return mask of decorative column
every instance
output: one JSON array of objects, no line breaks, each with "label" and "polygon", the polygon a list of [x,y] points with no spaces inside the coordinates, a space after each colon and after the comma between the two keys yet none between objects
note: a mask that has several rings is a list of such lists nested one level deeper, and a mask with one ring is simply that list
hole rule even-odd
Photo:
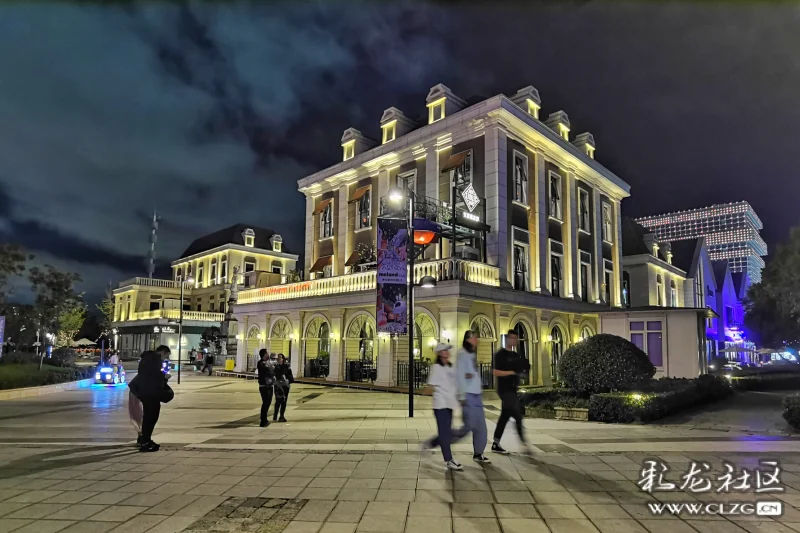
[{"label": "decorative column", "polygon": [[600,197],[599,189],[593,187],[593,193],[592,206],[594,210],[592,218],[593,220],[593,272],[594,280],[592,284],[593,301],[597,302],[601,302],[603,295],[601,288],[604,281],[604,273],[602,237],[602,205]]},{"label": "decorative column", "polygon": [[[290,367],[294,376],[301,377],[300,371],[302,367],[302,362],[301,362],[303,350],[302,351],[303,342],[303,323],[305,313],[301,311],[292,311],[288,316],[291,325],[290,332],[290,351],[289,355],[290,359]],[[294,339],[291,339],[291,334],[294,334]]]},{"label": "decorative column", "polygon": [[535,193],[532,197],[532,208],[535,227],[531,234],[531,248],[535,250],[536,261],[533,265],[534,277],[534,282],[532,286],[534,291],[549,294],[547,279],[549,262],[548,237],[547,229],[548,225],[547,208],[547,182],[545,166],[545,160],[543,151],[537,148],[533,155],[535,159],[535,174],[529,181],[535,186]]},{"label": "decorative column", "polygon": [[344,310],[340,307],[332,307],[329,309],[331,326],[331,339],[329,361],[329,374],[326,379],[329,381],[342,381],[341,370],[342,366],[341,362],[344,354],[343,344],[342,340],[344,336],[343,327],[343,318]]},{"label": "decorative column", "polygon": [[336,239],[334,275],[341,275],[345,273],[345,267],[347,248],[347,243],[349,235],[349,221],[348,217],[349,205],[349,187],[346,185],[341,185],[338,192],[338,217],[336,231]]},{"label": "decorative column", "polygon": [[393,347],[395,343],[393,339],[387,334],[378,334],[377,341],[377,378],[375,384],[383,386],[393,386],[395,383],[394,372],[395,368],[394,353]]},{"label": "decorative column", "polygon": [[488,263],[499,268],[501,286],[510,286],[509,265],[510,260],[507,212],[507,190],[508,186],[507,171],[507,133],[496,126],[485,131],[485,178],[486,200],[486,214],[487,224],[492,228],[487,237]]},{"label": "decorative column", "polygon": [[471,301],[460,299],[450,299],[443,301],[437,302],[439,310],[439,341],[453,345],[454,349],[451,352],[451,356],[455,358],[462,339],[465,332],[470,326],[470,314]]},{"label": "decorative column", "polygon": [[615,200],[613,203],[613,222],[614,226],[613,231],[612,256],[613,266],[613,275],[611,297],[611,302],[614,307],[622,307],[621,296],[622,262],[622,245],[621,208],[621,201]]},{"label": "decorative column", "polygon": [[568,298],[578,298],[578,271],[579,261],[577,239],[577,193],[575,185],[575,177],[573,171],[569,170],[565,174],[564,186],[565,194],[565,200],[564,204],[566,208],[564,215],[564,222],[565,226],[562,230],[565,240],[564,246],[565,268],[565,282],[566,292],[565,296]]},{"label": "decorative column", "polygon": [[[434,144],[432,144],[426,147],[425,168],[425,196],[439,200],[439,174],[438,153]],[[439,246],[432,246],[434,257],[436,259],[441,259],[439,251]]]},{"label": "decorative column", "polygon": [[[304,268],[305,275],[310,277],[310,273],[309,271],[314,261],[314,225],[314,217],[313,213],[315,205],[315,200],[313,196],[310,195],[306,197],[306,215],[305,222],[306,226],[305,241]],[[229,260],[229,267],[233,267]]]}]

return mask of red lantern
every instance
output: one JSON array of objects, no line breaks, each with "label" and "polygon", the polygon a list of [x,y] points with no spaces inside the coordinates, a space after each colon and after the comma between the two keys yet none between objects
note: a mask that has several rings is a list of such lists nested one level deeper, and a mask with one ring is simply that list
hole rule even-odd
[{"label": "red lantern", "polygon": [[426,245],[433,241],[436,236],[435,232],[427,230],[414,230],[414,240],[415,244],[422,245]]}]

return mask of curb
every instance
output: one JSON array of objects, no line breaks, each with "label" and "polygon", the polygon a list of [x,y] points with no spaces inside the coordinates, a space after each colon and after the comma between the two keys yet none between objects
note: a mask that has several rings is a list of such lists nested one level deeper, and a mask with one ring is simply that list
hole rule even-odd
[{"label": "curb", "polygon": [[82,380],[36,387],[32,387],[4,390],[0,390],[0,401],[9,400],[13,400],[41,396],[66,391],[79,389],[89,387],[94,383],[94,379],[86,379]]}]

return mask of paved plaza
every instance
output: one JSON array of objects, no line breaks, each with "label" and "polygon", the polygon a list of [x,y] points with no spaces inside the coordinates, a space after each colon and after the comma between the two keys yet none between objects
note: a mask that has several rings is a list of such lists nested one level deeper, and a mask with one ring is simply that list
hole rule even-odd
[{"label": "paved plaza", "polygon": [[[176,389],[176,399],[164,408],[154,439],[164,445],[160,452],[142,455],[133,446],[134,435],[126,414],[127,389],[94,387],[26,400],[0,402],[0,532],[166,533],[211,531],[298,532],[555,532],[777,532],[800,531],[800,439],[787,435],[705,429],[694,426],[627,426],[547,420],[526,420],[526,427],[536,452],[533,458],[514,453],[506,457],[493,455],[491,466],[472,463],[470,442],[456,444],[454,455],[464,463],[464,472],[447,472],[438,452],[418,452],[418,442],[434,433],[429,398],[418,397],[416,417],[407,418],[407,395],[296,385],[292,389],[286,423],[257,428],[259,397],[255,382],[190,375]],[[637,486],[644,461],[655,458],[667,462],[671,469],[666,478],[678,482],[693,460],[709,463],[711,480],[724,475],[724,460],[742,468],[756,469],[762,459],[780,460],[782,493],[755,494],[752,488],[737,494],[678,490],[646,493]],[[781,516],[656,515],[647,503],[748,503],[774,501],[783,503]],[[511,450],[519,450],[513,427],[509,427],[502,443]],[[500,409],[490,401],[487,410],[491,432]]]}]

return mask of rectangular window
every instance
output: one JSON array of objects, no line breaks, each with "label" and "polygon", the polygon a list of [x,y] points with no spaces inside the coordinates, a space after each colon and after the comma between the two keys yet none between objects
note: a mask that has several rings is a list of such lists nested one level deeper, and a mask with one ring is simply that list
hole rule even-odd
[{"label": "rectangular window", "polygon": [[663,306],[663,284],[662,277],[659,273],[657,276],[656,288],[657,292],[657,306]]},{"label": "rectangular window", "polygon": [[513,201],[517,202],[526,206],[528,205],[528,158],[523,154],[515,150],[513,152],[513,165],[514,187]]},{"label": "rectangular window", "polygon": [[551,294],[554,296],[561,297],[562,270],[562,257],[557,255],[551,255]]},{"label": "rectangular window", "polygon": [[210,268],[210,285],[212,285],[216,284],[217,280],[217,266],[216,264],[212,264]]},{"label": "rectangular window", "polygon": [[392,121],[382,126],[383,137],[382,144],[384,144],[393,140],[396,138],[396,130],[397,120],[392,120]]},{"label": "rectangular window", "polygon": [[646,353],[654,366],[659,367],[663,366],[663,348],[662,325],[662,321],[647,321],[645,326],[645,322],[639,321],[629,323],[631,342]]},{"label": "rectangular window", "polygon": [[432,102],[428,104],[429,114],[429,125],[444,118],[445,116],[445,108],[446,98],[443,97],[436,101]]},{"label": "rectangular window", "polygon": [[606,270],[604,272],[604,285],[605,287],[604,292],[605,302],[610,306],[612,302],[611,296],[612,286],[612,271]]},{"label": "rectangular window", "polygon": [[602,207],[603,226],[602,231],[602,237],[604,241],[608,242],[612,242],[613,229],[612,222],[612,213],[611,206],[605,202]]},{"label": "rectangular window", "polygon": [[581,288],[581,300],[585,302],[589,302],[590,283],[590,265],[585,263],[581,263],[580,268],[580,272],[581,280],[580,278]]},{"label": "rectangular window", "polygon": [[281,266],[277,265],[273,265],[272,268],[272,273],[278,274],[282,274],[282,270]]},{"label": "rectangular window", "polygon": [[397,175],[396,180],[396,186],[402,190],[410,190],[416,193],[416,169],[411,171],[402,173]]},{"label": "rectangular window", "polygon": [[227,260],[223,259],[221,262],[220,271],[220,278],[222,282],[225,282],[227,277]]},{"label": "rectangular window", "polygon": [[578,203],[579,225],[579,230],[587,233],[591,233],[591,224],[590,205],[589,192],[579,188]]},{"label": "rectangular window", "polygon": [[342,145],[343,149],[343,160],[345,161],[350,159],[354,157],[355,140],[346,143]]},{"label": "rectangular window", "polygon": [[329,238],[333,236],[333,219],[332,202],[328,202],[328,203],[320,215],[320,239]]},{"label": "rectangular window", "polygon": [[549,175],[549,206],[548,215],[557,220],[562,220],[562,210],[561,187],[561,177],[558,173],[551,172]]},{"label": "rectangular window", "polygon": [[514,243],[514,288],[518,290],[528,290],[527,284],[528,276],[528,247],[518,243]]},{"label": "rectangular window", "polygon": [[252,272],[256,270],[256,263],[253,261],[245,261],[244,266],[244,272],[247,273]]},{"label": "rectangular window", "polygon": [[204,278],[204,264],[201,263],[198,267],[197,271],[197,273],[198,271],[196,287],[201,287],[203,286]]},{"label": "rectangular window", "polygon": [[358,202],[358,210],[357,229],[363,229],[371,226],[371,190],[367,190],[361,197]]}]

